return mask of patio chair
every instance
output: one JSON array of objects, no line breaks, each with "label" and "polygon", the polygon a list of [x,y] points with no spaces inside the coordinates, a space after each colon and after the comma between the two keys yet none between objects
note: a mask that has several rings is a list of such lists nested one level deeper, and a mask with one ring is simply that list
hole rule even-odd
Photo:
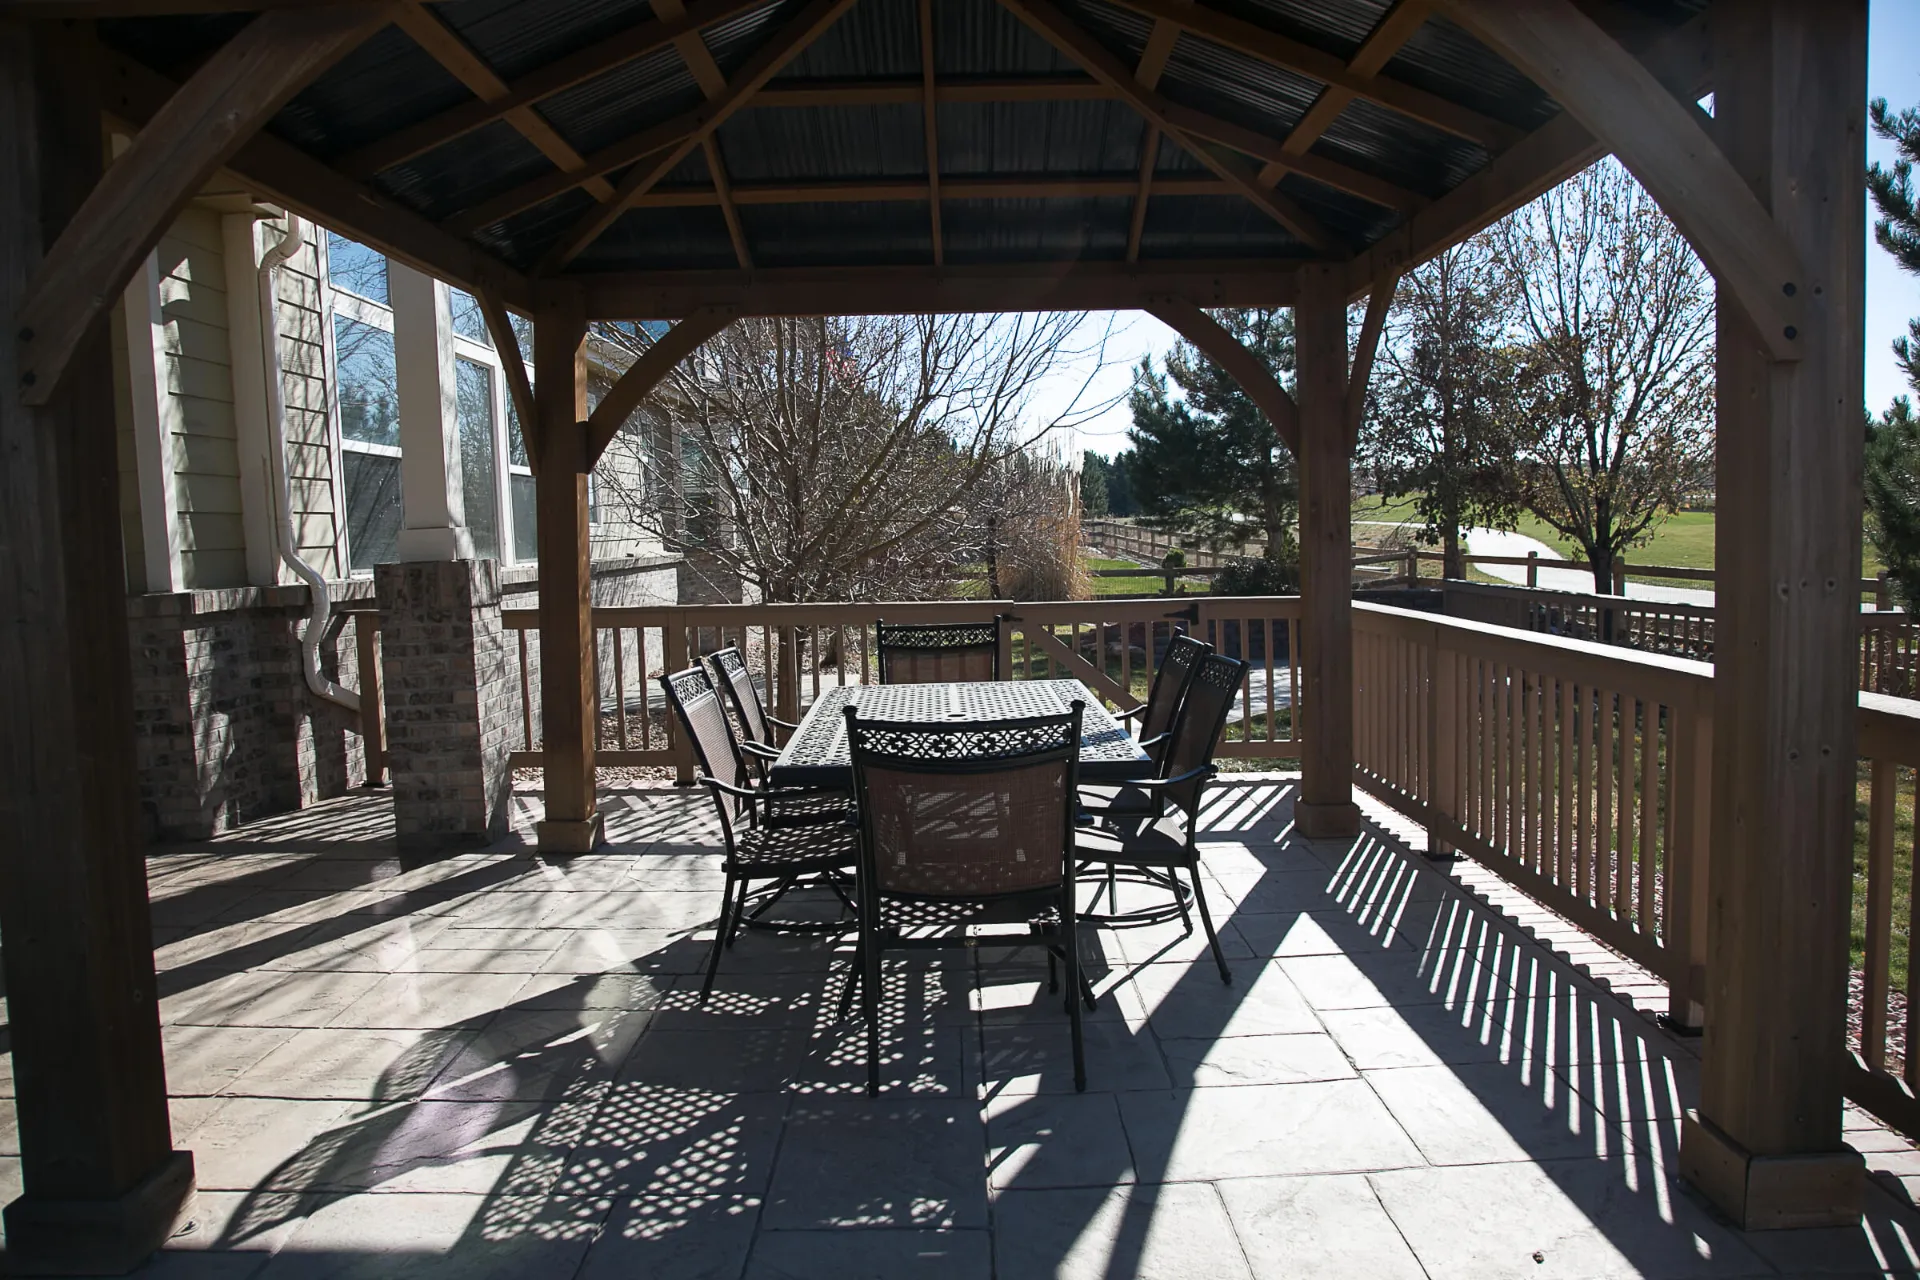
[{"label": "patio chair", "polygon": [[876,629],[880,682],[884,684],[991,681],[1001,679],[999,657],[1005,617],[997,614],[991,622],[954,624],[891,624],[876,620]]},{"label": "patio chair", "polygon": [[738,647],[730,646],[708,655],[707,662],[711,665],[718,687],[725,690],[742,733],[740,745],[760,777],[764,778],[766,768],[780,753],[782,734],[791,734],[799,726],[775,717],[766,711],[743,654]]},{"label": "patio chair", "polygon": [[[1131,878],[1167,887],[1188,935],[1193,927],[1179,873],[1184,870],[1191,880],[1191,893],[1223,982],[1232,981],[1205,899],[1199,871],[1196,825],[1206,785],[1218,771],[1211,759],[1249,664],[1241,660],[1209,653],[1199,661],[1170,732],[1162,775],[1132,785],[1152,795],[1163,811],[1146,817],[1108,816],[1101,827],[1080,832],[1077,848],[1082,869],[1133,872]],[[1129,921],[1116,916],[1112,923],[1147,923],[1147,917]]]},{"label": "patio chair", "polygon": [[1092,991],[1080,973],[1075,911],[1074,794],[1084,704],[1076,700],[1065,714],[998,721],[915,723],[862,720],[852,705],[845,712],[860,823],[857,975],[868,1025],[868,1094],[879,1092],[880,964],[885,950],[978,945],[978,927],[1024,925],[1026,932],[987,938],[996,945],[1039,945],[1065,969],[1076,1090],[1086,1087],[1081,1002],[1093,1007]]},{"label": "patio chair", "polygon": [[[705,668],[697,666],[659,677],[667,697],[695,751],[700,768],[698,781],[708,788],[717,809],[725,847],[723,900],[700,997],[704,1002],[714,985],[721,949],[730,946],[742,925],[765,911],[804,876],[832,876],[853,870],[857,861],[857,849],[843,791],[753,786],[717,693]],[[838,820],[803,822],[772,820],[769,806],[804,803],[827,804]],[[753,883],[774,882],[760,893],[762,900],[750,914],[748,904]]]},{"label": "patio chair", "polygon": [[[1141,719],[1137,742],[1156,762],[1156,777],[1167,777],[1167,745],[1172,727],[1201,660],[1214,651],[1210,644],[1184,633],[1173,636],[1150,687],[1147,703],[1116,716],[1123,721]],[[1160,792],[1125,784],[1081,787],[1080,802],[1083,814],[1106,818],[1158,816],[1164,810]]]}]

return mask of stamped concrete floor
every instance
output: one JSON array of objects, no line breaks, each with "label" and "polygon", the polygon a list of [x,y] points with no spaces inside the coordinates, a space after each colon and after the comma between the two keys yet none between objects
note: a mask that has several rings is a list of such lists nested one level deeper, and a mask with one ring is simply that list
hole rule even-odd
[{"label": "stamped concrete floor", "polygon": [[[537,857],[520,837],[490,850],[420,862],[395,856],[383,797],[358,796],[151,859],[176,1144],[194,1152],[202,1189],[190,1223],[142,1274],[215,1277],[420,1276],[563,1278],[979,1277],[1548,1278],[1915,1274],[1920,1222],[1902,1188],[1915,1152],[1858,1115],[1847,1123],[1880,1175],[1858,1229],[1744,1235],[1721,1222],[1676,1181],[1677,1119],[1696,1086],[1694,1052],[1427,865],[1377,809],[1358,842],[1310,844],[1291,835],[1289,778],[1239,775],[1216,791],[1205,820],[1205,866],[1236,980],[1223,986],[1198,939],[1167,928],[1093,934],[1085,941],[1102,999],[1088,1026],[1089,1091],[1072,1092],[1065,1018],[1032,957],[983,949],[889,965],[884,1095],[864,1097],[861,1029],[836,1022],[837,955],[821,938],[751,932],[727,956],[711,1002],[696,995],[719,884],[714,831],[701,796],[663,789],[608,796],[609,849],[566,861]],[[516,820],[525,831],[538,797],[519,796]]]}]

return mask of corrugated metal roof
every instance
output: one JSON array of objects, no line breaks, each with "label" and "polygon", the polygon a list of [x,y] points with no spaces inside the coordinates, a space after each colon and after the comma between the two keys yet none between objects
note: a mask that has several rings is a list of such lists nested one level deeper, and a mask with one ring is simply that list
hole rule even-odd
[{"label": "corrugated metal roof", "polygon": [[[1146,125],[1124,101],[1091,99],[941,104],[937,119],[942,177],[1105,176],[1124,182],[1137,173]],[[734,184],[917,178],[927,171],[920,106],[747,107],[719,128],[717,143]],[[397,28],[373,36],[293,100],[269,127],[324,161],[472,100],[470,92]],[[947,200],[942,208],[946,258],[954,263],[1122,257],[1133,200],[1109,195],[1052,199]],[[932,248],[924,202],[747,204],[738,211],[759,266],[930,262]],[[654,19],[649,0],[444,0],[433,9],[506,81]],[[1281,139],[1322,91],[1312,78],[1189,34],[1177,41],[1159,86],[1169,100]],[[677,51],[665,47],[539,103],[537,110],[577,149],[590,156],[706,100]],[[436,221],[552,172],[552,163],[505,122],[496,122],[387,169],[372,185]],[[1488,163],[1483,148],[1365,101],[1353,101],[1315,144],[1311,154],[1435,198]],[[1536,86],[1459,28],[1437,17],[1422,25],[1383,73],[1521,128],[1538,127],[1559,110]],[[862,0],[778,73],[781,85],[864,79],[916,85],[921,75],[919,0]],[[935,0],[933,34],[937,72],[944,80],[1084,74],[995,0]],[[1303,252],[1300,243],[1248,200],[1226,196],[1165,196],[1150,202],[1142,240],[1143,259],[1288,257]],[[632,209],[578,259],[577,270],[733,266],[735,253],[719,208],[708,205]],[[1348,58],[1387,11],[1391,0],[1206,0],[1207,4],[1339,58]],[[179,78],[248,20],[242,14],[102,21],[103,41]],[[577,188],[473,237],[515,266],[530,267],[593,203]],[[1293,174],[1279,187],[1350,247],[1360,249],[1393,227],[1401,215]],[[702,32],[722,74],[732,75],[809,0],[772,0]],[[1134,65],[1153,23],[1112,0],[1054,0],[1123,65]],[[1643,21],[1673,27],[1698,12],[1705,0],[1625,0]],[[711,178],[697,147],[660,183],[660,190],[709,190]],[[1154,172],[1167,177],[1209,172],[1177,143],[1162,138]]]}]

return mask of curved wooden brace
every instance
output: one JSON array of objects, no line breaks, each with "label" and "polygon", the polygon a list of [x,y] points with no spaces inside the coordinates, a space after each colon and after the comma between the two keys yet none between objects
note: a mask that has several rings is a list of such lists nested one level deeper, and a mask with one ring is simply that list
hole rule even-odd
[{"label": "curved wooden brace", "polygon": [[589,467],[598,460],[619,429],[646,396],[687,356],[739,316],[732,308],[702,308],[684,317],[663,335],[626,370],[593,411],[587,422],[587,459]]},{"label": "curved wooden brace", "polygon": [[1282,440],[1297,459],[1301,454],[1301,429],[1297,404],[1262,362],[1221,325],[1196,305],[1181,299],[1164,298],[1151,300],[1146,308],[1227,371],[1275,426]]}]

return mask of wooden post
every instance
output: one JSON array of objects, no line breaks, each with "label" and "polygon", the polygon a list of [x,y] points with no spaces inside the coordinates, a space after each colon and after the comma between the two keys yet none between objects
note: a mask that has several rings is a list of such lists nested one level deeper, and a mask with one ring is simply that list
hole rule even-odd
[{"label": "wooden post", "polygon": [[541,460],[536,479],[545,818],[536,829],[541,850],[573,854],[591,850],[601,835],[601,818],[597,811],[595,757],[599,704],[594,681],[595,640],[592,623],[587,486],[591,463],[588,447],[584,318],[577,295],[556,289],[536,312],[534,389]]},{"label": "wooden post", "polygon": [[[55,386],[37,385],[34,406],[26,404],[25,335],[9,332],[0,345],[0,649],[0,822],[9,835],[0,863],[0,907],[24,1194],[4,1209],[8,1263],[23,1273],[116,1273],[130,1270],[165,1239],[194,1188],[191,1153],[172,1150],[138,799],[125,576],[118,520],[102,517],[119,509],[109,325],[102,312],[91,318]],[[0,315],[16,316],[41,256],[91,191],[102,170],[100,105],[91,24],[0,21]]]},{"label": "wooden post", "polygon": [[1526,585],[1530,588],[1536,588],[1540,585],[1538,575],[1539,569],[1539,555],[1537,551],[1528,551],[1527,580]]},{"label": "wooden post", "polygon": [[359,676],[360,716],[364,763],[364,785],[370,787],[383,786],[387,780],[388,755],[386,745],[383,688],[381,677],[379,642],[379,615],[377,610],[357,610],[354,617]]},{"label": "wooden post", "polygon": [[1303,606],[1301,675],[1304,683],[1301,711],[1304,717],[1301,796],[1295,807],[1296,828],[1307,838],[1346,838],[1358,832],[1359,812],[1352,799],[1354,751],[1350,436],[1347,427],[1347,343],[1344,279],[1331,268],[1312,266],[1302,269],[1296,313],[1297,398],[1301,433],[1300,539]]},{"label": "wooden post", "polygon": [[1858,581],[1861,548],[1863,208],[1866,0],[1717,0],[1708,16],[1716,63],[1715,138],[1802,260],[1804,278],[1790,284],[1801,308],[1800,360],[1772,363],[1757,323],[1724,288],[1718,315],[1718,550],[1713,799],[1701,1107],[1684,1125],[1680,1168],[1687,1179],[1747,1229],[1847,1224],[1858,1220],[1863,1194],[1863,1159],[1842,1144],[1855,778]]}]

